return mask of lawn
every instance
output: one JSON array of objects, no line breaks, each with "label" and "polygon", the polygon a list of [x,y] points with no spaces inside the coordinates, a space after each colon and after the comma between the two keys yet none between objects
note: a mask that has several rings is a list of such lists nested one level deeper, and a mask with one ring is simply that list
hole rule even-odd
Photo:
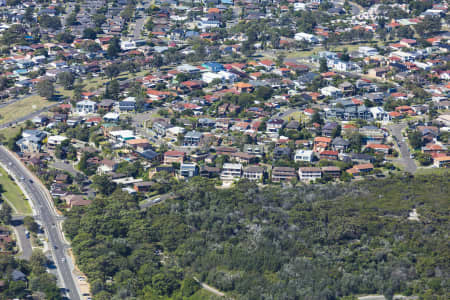
[{"label": "lawn", "polygon": [[25,124],[23,122],[22,124],[16,125],[12,127],[8,127],[0,130],[0,142],[5,142],[11,138],[16,136],[20,131],[21,128],[25,128]]},{"label": "lawn", "polygon": [[31,214],[31,208],[29,202],[25,198],[21,190],[15,182],[9,178],[8,173],[4,169],[0,167],[0,184],[5,192],[2,194],[17,213],[22,214]]},{"label": "lawn", "polygon": [[53,103],[37,95],[33,95],[12,104],[6,106],[0,109],[0,124],[7,123],[16,120],[29,114],[49,106],[53,104]]},{"label": "lawn", "polygon": [[294,120],[296,120],[297,121],[306,119],[306,117],[302,111],[295,111],[290,114],[284,117],[283,119],[287,121]]}]

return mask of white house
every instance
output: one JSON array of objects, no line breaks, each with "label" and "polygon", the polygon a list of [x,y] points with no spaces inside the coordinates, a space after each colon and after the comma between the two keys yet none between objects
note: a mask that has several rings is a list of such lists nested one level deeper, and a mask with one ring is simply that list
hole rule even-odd
[{"label": "white house", "polygon": [[296,162],[301,161],[308,162],[312,162],[314,157],[313,151],[311,150],[306,150],[300,149],[295,152],[294,161]]},{"label": "white house", "polygon": [[365,46],[360,46],[358,50],[359,53],[363,56],[371,56],[378,55],[378,52],[376,48]]},{"label": "white house", "polygon": [[237,80],[237,75],[233,73],[225,71],[220,71],[216,73],[210,72],[206,72],[202,74],[202,81],[203,81],[209,84],[210,83],[216,79],[218,79],[222,81],[223,82],[233,82]]},{"label": "white house", "polygon": [[223,166],[222,171],[220,176],[221,180],[226,181],[233,181],[238,180],[241,178],[242,170],[242,165],[238,163],[225,163]]},{"label": "white house", "polygon": [[390,115],[382,108],[384,107],[370,107],[369,110],[375,120],[388,121],[390,120]]},{"label": "white house", "polygon": [[76,103],[76,108],[75,112],[81,114],[85,114],[96,113],[97,109],[97,103],[89,100],[84,100]]},{"label": "white house", "polygon": [[322,177],[322,172],[320,168],[314,167],[301,167],[298,172],[300,180],[308,182],[312,180],[313,181]]},{"label": "white house", "polygon": [[310,43],[319,43],[320,41],[321,40],[317,37],[315,35],[302,32],[295,34],[294,39],[298,41],[306,41]]},{"label": "white house", "polygon": [[320,90],[322,95],[327,96],[334,98],[342,97],[342,92],[339,88],[332,86],[326,86]]}]

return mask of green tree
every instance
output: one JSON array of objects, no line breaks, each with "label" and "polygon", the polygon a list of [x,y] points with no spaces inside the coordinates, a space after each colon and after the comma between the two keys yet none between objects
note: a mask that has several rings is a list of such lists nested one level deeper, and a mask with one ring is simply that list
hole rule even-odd
[{"label": "green tree", "polygon": [[116,100],[118,100],[120,93],[120,86],[117,80],[115,79],[111,81],[110,81],[106,88],[106,98],[110,98]]},{"label": "green tree", "polygon": [[118,38],[112,38],[110,41],[110,42],[107,49],[107,55],[109,58],[113,58],[117,57],[121,50],[120,41]]},{"label": "green tree", "polygon": [[3,201],[1,204],[0,213],[0,221],[4,224],[8,225],[11,223],[12,217],[12,209],[7,202]]},{"label": "green tree", "polygon": [[23,222],[25,227],[31,232],[37,233],[39,229],[39,228],[38,224],[34,221],[33,217],[29,216],[25,216]]},{"label": "green tree", "polygon": [[69,90],[73,88],[73,85],[75,81],[75,77],[72,72],[68,71],[65,71],[58,74],[58,80],[61,85],[63,85],[64,89]]},{"label": "green tree", "polygon": [[111,79],[118,76],[120,73],[120,67],[116,64],[111,64],[106,67],[105,66],[104,72],[107,77]]},{"label": "green tree", "polygon": [[328,71],[329,69],[328,70],[327,60],[325,58],[321,58],[319,62],[320,66],[319,64],[319,71],[320,73],[324,73]]},{"label": "green tree", "polygon": [[102,194],[105,195],[109,195],[113,193],[116,187],[115,183],[111,181],[107,175],[95,175],[92,179],[94,187]]},{"label": "green tree", "polygon": [[95,40],[97,36],[97,32],[92,28],[85,28],[83,31],[83,38],[88,39]]},{"label": "green tree", "polygon": [[412,131],[412,132],[408,134],[408,139],[410,144],[413,149],[419,149],[422,147],[423,143],[422,138],[422,134],[418,131]]},{"label": "green tree", "polygon": [[39,81],[36,87],[39,95],[42,97],[49,99],[51,99],[54,95],[55,91],[53,83],[49,80],[47,79],[46,79]]},{"label": "green tree", "polygon": [[200,285],[195,279],[191,277],[186,277],[188,278],[185,278],[182,284],[181,291],[183,296],[185,297],[189,297],[194,294],[194,293],[200,289]]}]

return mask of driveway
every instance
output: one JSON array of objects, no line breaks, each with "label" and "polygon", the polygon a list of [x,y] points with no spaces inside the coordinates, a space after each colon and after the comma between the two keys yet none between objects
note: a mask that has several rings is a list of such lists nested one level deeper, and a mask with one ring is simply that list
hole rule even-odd
[{"label": "driveway", "polygon": [[387,126],[387,127],[391,133],[395,138],[399,149],[401,157],[395,160],[403,165],[406,172],[413,173],[416,171],[417,167],[415,162],[410,156],[411,154],[406,140],[403,141],[402,131],[408,126],[404,123],[399,124],[395,124]]}]

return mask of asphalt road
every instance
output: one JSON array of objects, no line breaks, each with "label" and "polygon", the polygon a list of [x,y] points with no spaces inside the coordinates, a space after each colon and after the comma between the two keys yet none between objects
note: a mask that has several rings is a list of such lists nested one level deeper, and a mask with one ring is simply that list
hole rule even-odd
[{"label": "asphalt road", "polygon": [[[135,21],[135,24],[133,32],[133,37],[136,39],[140,38],[145,22],[147,18],[145,11],[142,11],[139,13],[141,17]],[[143,7],[146,9],[150,7],[151,1],[146,1],[143,6],[139,4],[138,7]]]},{"label": "asphalt road", "polygon": [[20,246],[21,252],[20,258],[23,259],[28,260],[31,258],[32,250],[31,241],[30,239],[26,237],[26,233],[25,232],[26,230],[23,224],[23,216],[15,216],[12,220],[12,224],[14,227],[17,239]]},{"label": "asphalt road", "polygon": [[414,160],[410,158],[411,152],[410,154],[409,148],[407,144],[407,140],[403,141],[402,130],[408,125],[404,124],[400,123],[401,124],[396,124],[387,126],[387,127],[394,137],[396,138],[399,150],[400,150],[401,157],[396,161],[398,161],[403,165],[406,172],[413,173],[416,171],[417,167]]},{"label": "asphalt road", "polygon": [[[145,200],[141,203],[139,205],[141,210],[144,210],[151,206],[159,204],[172,197],[173,197],[173,195],[169,193],[167,194],[159,195],[158,197],[154,197],[150,199]],[[158,199],[156,198],[160,198],[160,201],[156,202],[157,203],[151,202],[155,199]]]},{"label": "asphalt road", "polygon": [[24,167],[20,161],[7,150],[4,146],[0,146],[0,160],[14,175],[18,179],[24,178],[20,183],[21,187],[31,199],[38,214],[35,219],[40,220],[47,236],[51,252],[54,258],[54,262],[59,272],[60,278],[64,288],[68,289],[69,298],[73,300],[79,300],[80,296],[75,283],[75,279],[69,264],[70,257],[66,253],[67,244],[64,242],[60,228],[57,223],[61,220],[56,216],[48,198],[43,186],[37,182],[35,177]]}]

